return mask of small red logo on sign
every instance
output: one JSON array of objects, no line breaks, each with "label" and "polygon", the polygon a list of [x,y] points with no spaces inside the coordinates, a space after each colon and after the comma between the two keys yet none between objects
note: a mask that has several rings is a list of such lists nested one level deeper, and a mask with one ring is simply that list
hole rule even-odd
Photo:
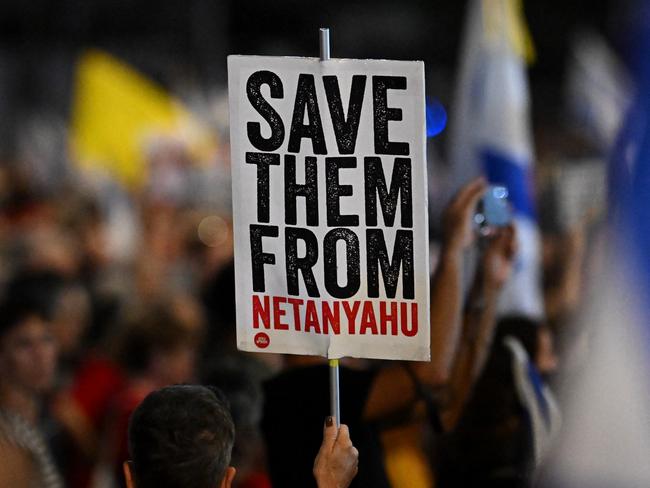
[{"label": "small red logo on sign", "polygon": [[254,342],[256,346],[262,349],[268,347],[270,343],[270,339],[268,335],[263,332],[259,332],[261,333],[256,334],[254,338]]}]

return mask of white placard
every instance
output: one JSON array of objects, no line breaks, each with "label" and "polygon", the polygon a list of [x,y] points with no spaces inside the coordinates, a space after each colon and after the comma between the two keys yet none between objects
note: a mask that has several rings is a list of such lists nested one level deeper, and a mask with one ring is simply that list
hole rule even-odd
[{"label": "white placard", "polygon": [[429,282],[425,131],[424,68],[423,62],[273,57],[251,56],[229,56],[228,60],[238,345],[240,350],[325,356],[331,358],[350,357],[429,360]]}]

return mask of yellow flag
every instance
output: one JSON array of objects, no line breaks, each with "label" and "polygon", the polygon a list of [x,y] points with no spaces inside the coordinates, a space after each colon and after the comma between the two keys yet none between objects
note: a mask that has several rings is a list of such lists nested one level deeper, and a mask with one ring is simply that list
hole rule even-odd
[{"label": "yellow flag", "polygon": [[516,54],[522,57],[529,64],[534,64],[536,57],[536,51],[525,18],[523,4],[523,0],[482,0],[486,35],[493,41],[503,38],[505,38]]},{"label": "yellow flag", "polygon": [[103,168],[131,188],[141,185],[146,176],[146,152],[150,144],[158,138],[172,137],[186,144],[188,149],[195,154],[204,150],[214,142],[213,136],[186,108],[163,89],[114,57],[99,51],[89,51],[80,58],[77,66],[70,132],[72,157],[81,168]]},{"label": "yellow flag", "polygon": [[514,45],[519,55],[523,57],[529,65],[535,62],[536,57],[536,53],[532,38],[525,19],[523,4],[523,0],[512,0],[508,12],[510,27],[509,32],[511,37],[511,41]]}]

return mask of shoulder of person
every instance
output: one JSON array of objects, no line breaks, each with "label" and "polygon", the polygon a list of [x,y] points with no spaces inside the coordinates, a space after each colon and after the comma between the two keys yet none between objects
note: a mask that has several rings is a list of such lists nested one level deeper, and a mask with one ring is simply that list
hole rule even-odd
[{"label": "shoulder of person", "polygon": [[0,486],[16,488],[28,488],[33,486],[34,478],[34,473],[37,472],[34,459],[29,451],[15,443],[13,440],[5,438],[0,434],[0,464]]}]

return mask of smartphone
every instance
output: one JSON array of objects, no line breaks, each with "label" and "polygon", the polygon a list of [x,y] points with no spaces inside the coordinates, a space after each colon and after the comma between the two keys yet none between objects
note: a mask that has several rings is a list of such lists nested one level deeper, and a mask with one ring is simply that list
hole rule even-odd
[{"label": "smartphone", "polygon": [[502,186],[489,186],[478,205],[477,211],[474,217],[474,221],[481,235],[488,235],[492,229],[506,226],[510,224],[512,220],[512,210],[508,198],[508,191],[506,187]]}]

